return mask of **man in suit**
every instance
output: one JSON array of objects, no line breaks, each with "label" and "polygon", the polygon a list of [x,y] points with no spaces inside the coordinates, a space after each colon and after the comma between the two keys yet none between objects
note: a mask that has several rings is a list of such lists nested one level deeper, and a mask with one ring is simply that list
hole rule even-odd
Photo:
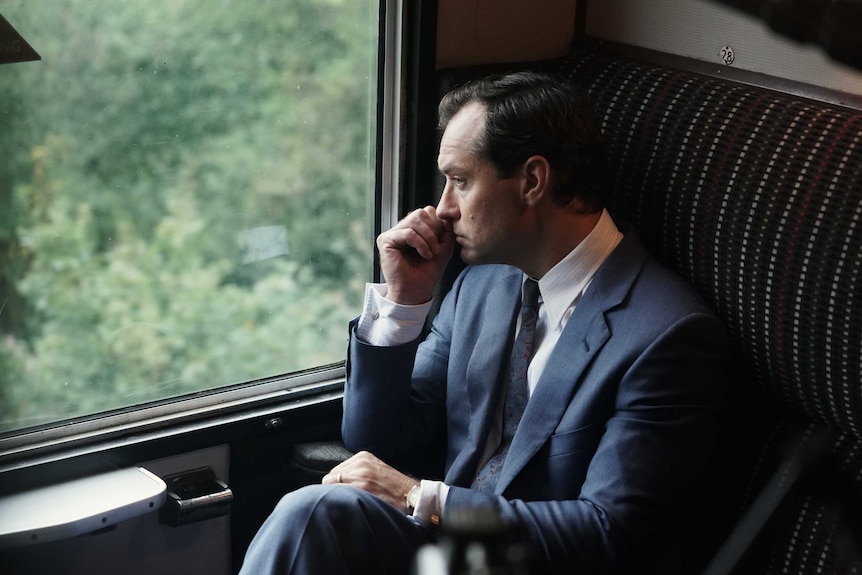
[{"label": "man in suit", "polygon": [[[472,82],[449,93],[440,104],[441,143],[437,164],[446,181],[439,204],[414,211],[376,240],[385,284],[368,286],[365,311],[351,326],[342,432],[346,447],[359,453],[328,472],[321,485],[304,488],[285,496],[251,544],[243,570],[249,573],[405,573],[418,547],[435,540],[435,526],[457,507],[491,506],[518,531],[535,558],[537,573],[642,572],[674,540],[674,530],[685,526],[686,494],[691,490],[709,452],[724,391],[725,343],[721,324],[688,285],[650,258],[632,230],[620,229],[602,205],[604,150],[599,124],[586,95],[561,79],[539,74],[520,73]],[[424,342],[419,339],[432,294],[457,243],[466,266],[445,298]],[[446,456],[440,480],[416,478],[399,470],[399,461],[442,444]]]}]

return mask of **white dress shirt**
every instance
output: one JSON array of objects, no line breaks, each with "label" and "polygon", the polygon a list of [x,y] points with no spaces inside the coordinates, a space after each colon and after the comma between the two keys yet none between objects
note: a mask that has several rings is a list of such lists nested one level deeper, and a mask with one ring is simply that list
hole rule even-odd
[{"label": "white dress shirt", "polygon": [[[605,209],[596,225],[587,237],[538,281],[541,297],[534,344],[534,353],[527,373],[528,393],[532,394],[559,338],[574,310],[600,266],[621,241],[622,235]],[[366,288],[365,306],[356,328],[356,336],[370,345],[381,346],[401,345],[419,337],[432,302],[415,306],[404,306],[386,300],[386,284],[368,284]],[[422,479],[418,504],[413,513],[414,517],[427,524],[433,515],[440,516],[448,491],[448,486],[442,482]],[[497,415],[488,436],[479,467],[494,453],[501,438],[503,400],[497,405]]]}]

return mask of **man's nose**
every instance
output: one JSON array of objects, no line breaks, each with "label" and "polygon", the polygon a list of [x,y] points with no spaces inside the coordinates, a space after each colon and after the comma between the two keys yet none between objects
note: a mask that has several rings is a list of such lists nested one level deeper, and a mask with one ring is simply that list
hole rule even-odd
[{"label": "man's nose", "polygon": [[447,183],[444,188],[436,209],[437,215],[442,219],[446,219],[453,220],[459,218],[458,208],[456,202],[454,201],[451,184]]}]

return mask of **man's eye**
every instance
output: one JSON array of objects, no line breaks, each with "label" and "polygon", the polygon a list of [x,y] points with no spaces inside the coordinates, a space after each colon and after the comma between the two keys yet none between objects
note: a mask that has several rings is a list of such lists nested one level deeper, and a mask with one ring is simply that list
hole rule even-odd
[{"label": "man's eye", "polygon": [[456,186],[461,187],[465,184],[465,179],[460,177],[453,177],[452,180]]}]

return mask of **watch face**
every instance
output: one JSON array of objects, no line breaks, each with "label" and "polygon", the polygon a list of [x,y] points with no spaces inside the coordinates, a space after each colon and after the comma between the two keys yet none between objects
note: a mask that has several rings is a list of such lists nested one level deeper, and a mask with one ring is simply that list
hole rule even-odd
[{"label": "watch face", "polygon": [[417,484],[412,487],[408,492],[406,498],[408,506],[413,509],[417,506],[419,498],[420,486]]}]

